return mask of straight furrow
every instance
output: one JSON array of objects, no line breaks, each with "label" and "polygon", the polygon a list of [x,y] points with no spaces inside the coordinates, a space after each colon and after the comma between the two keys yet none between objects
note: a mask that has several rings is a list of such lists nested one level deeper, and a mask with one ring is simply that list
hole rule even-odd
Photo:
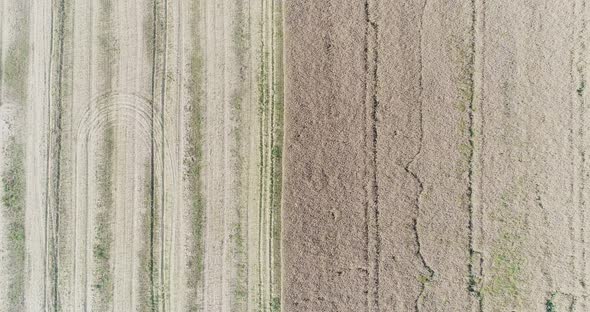
[{"label": "straight furrow", "polygon": [[378,159],[377,153],[378,147],[378,113],[379,107],[377,85],[378,87],[378,37],[378,25],[374,16],[377,9],[375,1],[366,0],[365,3],[366,28],[365,32],[365,63],[366,79],[365,83],[366,111],[367,127],[366,131],[367,171],[367,185],[366,189],[367,203],[366,211],[367,221],[367,232],[368,238],[367,245],[368,269],[370,282],[368,286],[368,293],[367,302],[369,311],[380,311],[380,292],[379,287],[380,281],[379,277],[380,273],[380,252],[379,209],[379,189],[377,177]]}]

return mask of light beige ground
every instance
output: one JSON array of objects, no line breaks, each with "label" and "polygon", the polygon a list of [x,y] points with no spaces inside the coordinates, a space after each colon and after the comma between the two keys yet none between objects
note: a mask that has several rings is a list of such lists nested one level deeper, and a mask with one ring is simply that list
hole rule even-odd
[{"label": "light beige ground", "polygon": [[[166,1],[60,0],[56,1],[3,1],[0,7],[0,185],[0,311],[279,311],[281,291],[280,224],[282,125],[282,1]],[[23,236],[11,235],[14,224]]]}]

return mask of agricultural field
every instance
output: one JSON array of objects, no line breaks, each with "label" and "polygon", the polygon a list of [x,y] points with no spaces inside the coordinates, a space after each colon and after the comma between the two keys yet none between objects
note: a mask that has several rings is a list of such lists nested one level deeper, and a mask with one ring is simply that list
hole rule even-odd
[{"label": "agricultural field", "polygon": [[303,1],[285,1],[285,160],[283,222],[283,307],[285,311],[476,311],[521,312],[590,311],[590,185],[590,100],[588,90],[590,4],[582,0],[552,1],[529,0],[419,1],[349,0]]},{"label": "agricultural field", "polygon": [[590,311],[590,185],[590,96],[587,89],[590,36],[590,5],[584,0],[545,1],[473,0],[324,0],[5,0],[0,2],[0,311],[238,311],[267,312],[414,311],[525,312]]},{"label": "agricultural field", "polygon": [[125,1],[101,0],[11,1],[2,1],[1,13],[0,146],[1,154],[0,253],[0,311],[279,311],[281,302],[280,221],[283,128],[282,5],[279,1]]}]

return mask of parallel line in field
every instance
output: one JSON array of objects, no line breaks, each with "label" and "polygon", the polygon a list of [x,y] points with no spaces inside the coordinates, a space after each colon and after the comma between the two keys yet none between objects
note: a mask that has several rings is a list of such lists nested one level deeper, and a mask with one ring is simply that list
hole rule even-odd
[{"label": "parallel line in field", "polygon": [[[88,310],[89,293],[88,280],[88,267],[89,257],[88,238],[90,237],[89,232],[89,215],[88,210],[90,206],[89,192],[90,186],[90,163],[88,155],[90,155],[90,149],[88,144],[86,144],[85,149],[85,166],[84,164],[85,172],[85,206],[83,207],[84,211],[84,223],[85,227],[84,234],[84,266],[82,274],[84,275],[83,282],[84,295],[83,298],[83,310],[86,311]],[[87,136],[85,139],[87,140]]]},{"label": "parallel line in field", "polygon": [[[114,294],[116,261],[111,261],[112,257],[116,256],[116,243],[112,236],[116,236],[118,222],[121,218],[117,217],[117,197],[115,193],[119,178],[118,172],[120,167],[118,154],[125,151],[124,147],[118,148],[117,144],[121,137],[117,130],[122,129],[119,125],[115,123],[116,119],[112,118],[104,118],[104,122],[95,127],[89,128],[89,134],[98,133],[100,141],[96,144],[102,147],[97,166],[99,172],[103,172],[102,176],[96,176],[96,192],[99,197],[95,207],[96,211],[93,220],[92,228],[94,231],[92,249],[93,270],[91,274],[93,282],[93,303],[92,310],[103,310],[109,307],[114,308]],[[100,82],[104,84],[106,93],[112,92],[114,85],[114,69],[119,68],[119,49],[117,37],[112,26],[113,21],[115,21],[112,1],[100,3],[99,22],[100,27],[98,37],[101,43],[99,48]],[[95,103],[99,112],[105,111],[104,107],[116,106],[118,102],[109,96],[104,101]],[[91,121],[100,120],[98,116]],[[108,41],[105,45],[102,40]]]},{"label": "parallel line in field", "polygon": [[280,186],[281,180],[278,174],[282,174],[281,167],[282,163],[280,158],[282,154],[277,144],[281,138],[281,120],[282,106],[277,106],[282,104],[282,68],[280,63],[282,60],[282,51],[280,47],[280,33],[282,30],[282,20],[278,20],[282,17],[280,5],[283,3],[276,0],[272,0],[270,11],[270,15],[271,29],[270,33],[271,39],[271,45],[272,83],[271,87],[272,97],[271,113],[270,145],[269,149],[271,170],[270,175],[270,190],[271,194],[269,218],[269,283],[269,304],[271,312],[279,307],[280,303],[280,241],[279,243],[280,235],[277,231],[280,227],[281,203],[281,196]]},{"label": "parallel line in field", "polygon": [[[571,243],[571,253],[568,270],[572,277],[577,276],[578,272],[576,272],[577,260],[576,231],[575,216],[579,216],[579,205],[577,192],[580,188],[577,184],[578,173],[577,144],[577,123],[576,106],[578,99],[574,94],[569,102],[569,123],[568,127],[569,133],[568,137],[569,141],[569,151],[571,171],[569,185],[570,189],[569,200],[571,201],[572,209],[577,212],[567,216],[569,229],[568,232]],[[571,29],[571,37],[573,44],[570,50],[569,67],[570,82],[573,88],[577,88],[576,66],[575,62],[577,49],[576,44],[576,38],[577,20],[574,20]],[[571,6],[571,13],[573,17],[577,15],[577,8],[576,3],[579,1],[572,1]]]},{"label": "parallel line in field", "polygon": [[55,189],[54,193],[55,199],[55,219],[54,240],[53,244],[54,248],[53,279],[53,305],[54,311],[58,311],[59,304],[58,300],[59,292],[58,294],[59,254],[59,237],[60,207],[61,160],[62,152],[61,140],[62,138],[62,115],[63,93],[63,80],[64,50],[65,14],[65,0],[61,0],[60,5],[60,27],[59,38],[60,42],[59,51],[59,63],[57,72],[58,78],[58,98],[56,110],[56,123],[57,127],[56,136],[56,143],[55,176]]},{"label": "parallel line in field", "polygon": [[49,171],[51,159],[50,155],[51,147],[51,120],[52,98],[52,92],[51,88],[52,84],[51,78],[52,66],[52,58],[54,46],[53,41],[54,15],[54,10],[53,5],[51,5],[50,20],[50,36],[49,40],[50,44],[47,73],[46,72],[47,88],[48,92],[47,97],[48,104],[47,121],[47,135],[45,179],[45,189],[44,234],[44,247],[45,251],[44,256],[44,279],[43,286],[44,290],[43,309],[46,312],[48,304],[48,296],[47,291],[49,248],[48,243],[49,229],[48,225],[49,205],[49,192],[50,176]]},{"label": "parallel line in field", "polygon": [[[177,171],[180,181],[182,181],[182,167],[184,163],[183,158],[181,153],[184,147],[184,143],[182,139],[183,127],[183,116],[182,112],[183,102],[182,86],[183,82],[183,66],[184,54],[183,31],[183,10],[182,1],[177,2],[177,21],[175,25],[177,49],[176,64],[176,83],[177,101],[176,124],[177,133],[176,138],[177,144],[176,148],[177,166],[173,169]],[[179,214],[183,206],[183,189],[176,195],[181,199],[175,199],[174,209],[171,214],[170,234],[171,236],[171,247],[169,250],[168,258],[173,266],[169,273],[167,282],[169,286],[170,298],[170,310],[174,311],[179,309],[175,299],[182,288],[178,286],[178,281],[182,279],[178,275],[180,264],[180,257],[177,253],[176,249],[178,245],[179,235],[183,230],[178,229],[181,225],[176,223],[181,219]]]},{"label": "parallel line in field", "polygon": [[[75,235],[77,230],[76,228],[77,204],[75,200],[77,188],[76,174],[77,170],[77,165],[75,151],[76,139],[73,135],[74,107],[75,104],[71,104],[71,107],[69,119],[71,123],[70,126],[70,138],[69,151],[72,156],[70,157],[71,165],[70,163],[72,176],[70,177],[71,185],[70,189],[69,206],[72,210],[70,213],[69,218],[73,224],[73,239],[69,242],[78,240]],[[71,294],[69,298],[66,297],[64,301],[64,305],[68,307],[68,309],[73,309],[74,305],[71,304],[71,300],[74,300],[76,294]],[[70,289],[70,291],[75,292],[75,288],[71,288],[75,281],[75,274],[72,274],[67,284]],[[72,270],[76,265],[76,250],[75,248],[71,250],[72,255]],[[75,7],[72,15],[72,30],[76,29]],[[72,38],[75,38],[75,31],[72,31]],[[73,99],[74,92],[71,90]],[[76,242],[71,245],[75,247]],[[73,83],[71,88],[73,90]]]},{"label": "parallel line in field", "polygon": [[[248,192],[246,199],[247,203],[243,218],[246,222],[245,232],[246,242],[245,262],[246,264],[245,271],[246,281],[245,286],[248,292],[246,307],[247,311],[251,310],[253,305],[252,298],[257,298],[250,293],[252,288],[251,273],[256,270],[251,268],[250,264],[252,260],[251,251],[249,247],[252,240],[253,235],[250,230],[251,208],[251,192]],[[247,103],[255,108],[258,102],[255,96],[256,84],[254,84],[254,79],[257,68],[253,64],[257,54],[251,53],[247,59],[250,72],[247,77],[247,81],[243,84],[248,87],[247,99]],[[246,31],[248,35],[247,40],[247,48],[254,51],[257,44],[252,36],[253,14],[252,16],[253,3],[247,2],[247,9],[243,10],[246,21]],[[249,162],[254,159],[256,159],[255,148],[253,148],[252,139],[258,137],[257,133],[252,130],[248,144],[246,144],[247,150],[246,154]],[[249,107],[246,120],[253,128],[257,123],[257,114],[252,114],[253,110]],[[248,185],[250,184],[250,174],[246,180]],[[249,168],[247,172],[251,172]]]},{"label": "parallel line in field", "polygon": [[271,300],[271,311],[276,312],[281,311],[282,299],[282,266],[282,215],[283,191],[282,187],[283,181],[283,162],[282,160],[284,147],[284,62],[283,54],[284,52],[283,40],[284,22],[283,17],[284,7],[284,1],[278,1],[273,8],[274,25],[276,29],[273,33],[275,40],[273,53],[276,57],[274,61],[275,67],[275,97],[274,102],[277,107],[275,108],[276,116],[274,128],[275,134],[275,145],[273,148],[272,155],[276,161],[275,165],[277,172],[272,176],[275,180],[276,190],[275,196],[276,204],[273,208],[276,214],[274,218],[276,224],[273,225],[273,234],[277,234],[272,238],[272,242],[277,244],[272,248],[274,262],[271,268],[274,274],[272,288],[273,292]]},{"label": "parallel line in field", "polygon": [[[369,134],[368,129],[370,125],[368,107],[367,103],[364,103],[363,108],[364,123],[363,124],[363,143],[365,150],[365,154],[363,158],[364,178],[367,182],[363,183],[364,208],[364,225],[365,229],[364,234],[365,248],[365,260],[367,264],[367,273],[365,285],[367,293],[366,302],[366,306],[369,312],[370,312],[375,304],[375,298],[376,298],[372,276],[374,271],[374,264],[371,262],[374,261],[371,256],[372,235],[370,225],[373,223],[369,220],[372,218],[370,211],[370,193],[369,189],[370,185],[368,167],[369,169],[369,157],[367,152],[369,149]],[[368,8],[368,0],[365,0],[364,6],[365,14],[364,54],[364,63],[365,81],[364,92],[365,102],[368,95],[368,74],[369,70],[368,39],[368,30],[369,24],[367,20],[369,15]]]},{"label": "parallel line in field", "polygon": [[[131,189],[135,191],[132,192],[131,206],[132,208],[131,215],[131,239],[130,254],[132,259],[129,265],[130,269],[129,276],[130,274],[129,289],[129,309],[134,309],[135,291],[135,283],[136,257],[136,214],[137,200],[135,192],[136,188],[135,169],[134,172],[131,176]],[[135,132],[137,126],[134,122],[133,124],[131,135],[133,143],[132,150],[132,159],[135,161],[137,153],[136,148],[136,142],[135,138],[137,134]],[[139,40],[134,41],[138,47],[135,52],[137,53],[134,57],[139,57]],[[137,81],[134,87],[138,90],[138,83]],[[137,7],[136,1],[134,0],[133,5]],[[130,26],[129,29],[133,29]]]},{"label": "parallel line in field", "polygon": [[[260,42],[261,55],[259,79],[262,81],[259,86],[259,104],[260,108],[259,117],[259,161],[260,165],[259,174],[259,200],[258,223],[258,294],[258,306],[261,310],[263,306],[263,274],[261,266],[263,253],[262,245],[263,229],[263,218],[264,206],[263,202],[264,198],[264,174],[265,170],[264,149],[264,110],[266,98],[265,93],[264,79],[265,79],[266,66],[264,57],[265,53],[265,49],[264,32],[262,32]],[[261,29],[264,29],[264,5],[265,1],[263,1],[261,5],[261,12],[260,25]]]},{"label": "parallel line in field", "polygon": [[[199,69],[203,76],[202,89],[203,87],[203,93],[202,97],[205,101],[200,105],[203,112],[203,119],[201,127],[202,132],[201,135],[202,142],[201,147],[204,162],[207,158],[204,155],[209,148],[206,138],[208,134],[208,129],[204,126],[208,121],[208,108],[206,104],[207,100],[207,87],[209,80],[207,73],[208,72],[206,64],[208,62],[210,55],[208,54],[209,48],[209,43],[207,40],[207,22],[209,18],[208,9],[208,0],[202,0],[202,6],[199,7],[201,11],[203,23],[202,23],[203,33],[199,33],[199,39],[203,41],[203,45],[202,49],[203,53],[203,58],[202,63]],[[208,181],[204,181],[203,185],[204,191],[202,195],[204,199],[203,211],[202,213],[203,217],[202,221],[203,227],[201,231],[202,237],[201,241],[203,254],[202,269],[201,276],[203,281],[202,284],[202,307],[204,308],[207,303],[207,276],[206,272],[207,264],[206,252],[208,248],[206,243],[209,237],[208,228],[208,221],[207,208],[210,191],[210,187]],[[205,178],[209,178],[209,168],[206,168],[205,173]]]},{"label": "parallel line in field", "polygon": [[[4,74],[3,72],[4,64],[3,52],[4,48],[3,46],[0,46],[0,107],[2,107],[4,102],[3,86]],[[4,43],[4,37],[3,33],[4,29],[4,22],[5,8],[6,2],[1,2],[0,5],[0,43]],[[4,158],[6,154],[2,153],[2,157]],[[3,165],[4,161],[3,162],[1,165]],[[2,181],[1,179],[0,182]],[[6,207],[1,207],[4,208]]]},{"label": "parallel line in field", "polygon": [[[581,187],[580,192],[581,233],[582,253],[582,264],[583,262],[581,283],[583,286],[584,295],[588,292],[587,273],[587,267],[588,263],[587,259],[586,230],[585,228],[587,217],[585,197],[586,191],[585,187],[586,177],[586,148],[585,144],[586,140],[586,122],[585,115],[587,111],[586,108],[585,93],[583,89],[579,92],[580,104],[580,132],[581,150],[580,187]],[[579,69],[580,83],[581,87],[586,85],[586,67],[584,58],[588,52],[586,41],[588,33],[587,32],[587,0],[582,1],[581,15],[582,23],[580,31],[580,62],[581,64]]]},{"label": "parallel line in field", "polygon": [[[206,57],[207,45],[204,29],[205,29],[207,13],[205,1],[200,2],[194,1],[190,7],[190,12],[199,16],[188,23],[191,33],[195,33],[195,37],[191,42],[189,57],[191,61],[189,78],[192,83],[188,89],[190,97],[190,102],[194,107],[187,118],[191,122],[185,125],[190,134],[187,142],[190,150],[196,153],[195,158],[191,158],[186,152],[183,156],[189,165],[183,169],[184,174],[194,173],[189,181],[189,193],[195,193],[191,198],[189,217],[195,220],[189,223],[191,247],[187,262],[193,264],[189,268],[196,268],[196,281],[193,285],[188,277],[186,281],[187,285],[192,286],[188,295],[195,297],[195,303],[185,302],[189,309],[202,309],[205,304],[205,255],[207,230],[206,229],[206,193],[204,181],[201,176],[209,170],[203,170],[204,157],[206,153],[204,140],[207,134],[204,126],[205,114],[205,89],[206,79],[204,61]],[[194,166],[193,171],[190,166]]]},{"label": "parallel line in field", "polygon": [[[248,48],[251,49],[253,48],[251,31],[252,27],[252,3],[248,2],[247,18],[248,40]],[[251,72],[248,76],[248,103],[252,104],[256,103],[253,97],[254,92],[252,92],[254,86]],[[251,267],[248,265],[246,266],[247,285],[247,289],[250,290],[250,275]],[[247,221],[250,220],[250,204],[246,205],[245,218]],[[256,157],[251,154],[251,140],[248,146],[248,158]],[[249,227],[246,227],[246,234],[247,239],[248,243],[251,239]],[[251,304],[250,295],[249,293],[247,303],[247,309],[250,310]],[[248,114],[248,122],[253,123],[253,121],[251,110]],[[250,252],[247,251],[246,261],[249,264],[250,262]],[[250,67],[252,63],[252,55],[250,55],[248,59]],[[249,199],[249,195],[247,198]]]},{"label": "parallel line in field", "polygon": [[[581,117],[580,128],[580,133],[582,145],[582,160],[580,176],[581,176],[581,188],[580,192],[581,210],[581,233],[582,251],[583,275],[581,283],[583,286],[584,295],[588,293],[587,268],[588,262],[587,255],[586,234],[586,229],[585,227],[587,218],[586,203],[585,199],[586,189],[586,156],[585,154],[586,148],[585,144],[586,140],[586,132],[585,128],[586,122],[585,115],[587,111],[586,108],[585,93],[583,90],[579,92],[580,100],[580,113]],[[582,27],[580,33],[581,50],[580,55],[581,63],[585,65],[580,67],[580,85],[586,85],[586,66],[583,59],[588,53],[586,41],[588,35],[587,28],[587,0],[582,0],[582,10],[581,14],[582,18]]]},{"label": "parallel line in field", "polygon": [[233,298],[229,307],[230,310],[242,310],[247,304],[246,294],[247,284],[247,248],[244,248],[243,242],[248,240],[247,234],[244,230],[246,223],[244,217],[248,209],[242,210],[243,191],[244,187],[243,176],[246,166],[243,166],[243,160],[251,158],[249,154],[243,151],[243,138],[247,128],[245,121],[248,115],[242,112],[246,102],[244,98],[247,94],[247,88],[248,82],[244,74],[248,70],[245,51],[250,48],[250,41],[246,39],[247,12],[246,3],[242,1],[234,1],[231,6],[233,21],[227,24],[231,25],[229,33],[233,40],[229,54],[235,57],[236,67],[230,67],[229,79],[239,78],[237,83],[231,85],[231,91],[228,95],[228,101],[230,112],[230,125],[229,136],[231,141],[229,149],[232,172],[229,179],[229,183],[232,187],[235,197],[231,204],[231,220],[228,232],[230,240],[230,248],[235,276],[230,294]]},{"label": "parallel line in field", "polygon": [[[221,311],[225,310],[226,294],[226,281],[224,277],[226,269],[226,247],[227,249],[226,230],[227,220],[226,216],[227,206],[229,201],[227,194],[229,190],[226,188],[227,184],[227,176],[226,171],[230,169],[229,158],[227,154],[228,148],[228,143],[227,116],[229,114],[226,103],[226,85],[227,81],[226,74],[227,45],[225,41],[227,34],[224,21],[221,21],[221,34],[217,33],[218,37],[223,40],[222,48],[223,56],[221,59],[220,79],[221,91],[220,101],[221,109],[221,116],[217,116],[221,121],[222,140],[220,156],[223,160],[221,165],[220,180],[221,188],[222,192],[221,197],[222,206],[221,208],[222,212],[220,217],[221,221],[220,229],[223,229],[223,236],[220,243],[221,256],[220,267],[220,272],[221,285],[220,289],[221,295],[219,307]],[[223,15],[220,16],[217,10],[214,14],[214,23],[218,23],[215,19],[225,19],[226,10],[225,1],[221,1],[220,9]]]},{"label": "parallel line in field", "polygon": [[[207,291],[209,282],[207,276],[208,263],[207,252],[209,248],[207,242],[209,239],[209,227],[208,216],[211,188],[209,183],[210,169],[206,166],[203,180],[205,189],[203,197],[208,200],[204,209],[203,216],[204,214],[203,223],[204,227],[203,234],[203,274],[203,307],[206,307],[208,303],[207,298]],[[207,104],[206,106],[208,94],[207,89],[210,78],[208,75],[208,68],[206,65],[209,60],[209,44],[207,36],[207,29],[209,17],[208,10],[208,0],[202,0],[203,2],[202,8],[203,30],[203,66],[204,79],[203,86],[205,103],[203,103],[203,107],[206,111],[203,118],[205,126],[209,122],[208,109]],[[202,137],[204,154],[206,154],[211,148],[207,139],[209,132],[206,126],[203,127],[204,132]],[[209,157],[203,156],[205,161],[207,161]]]},{"label": "parallel line in field", "polygon": [[479,19],[483,13],[481,8],[484,0],[471,0],[471,6],[470,51],[468,63],[469,78],[468,83],[470,97],[468,100],[467,114],[468,142],[467,169],[467,187],[468,223],[468,246],[469,258],[467,266],[468,276],[468,291],[476,297],[478,311],[483,311],[483,302],[478,279],[482,277],[482,264],[483,258],[479,256],[479,273],[475,266],[476,256],[480,254],[475,247],[475,226],[476,220],[474,204],[475,180],[475,149],[477,148],[475,140],[475,131],[476,127],[475,116],[475,93],[480,87],[477,83],[477,73],[478,63],[481,53],[478,48],[477,42],[478,36]]},{"label": "parallel line in field", "polygon": [[581,49],[581,42],[578,42],[582,30],[579,27],[579,18],[583,18],[580,14],[578,6],[579,1],[573,1],[571,8],[572,14],[575,18],[572,26],[571,37],[573,44],[570,51],[570,58],[569,62],[570,70],[570,76],[572,87],[575,91],[570,101],[569,115],[570,121],[569,135],[570,145],[570,160],[572,168],[570,184],[571,191],[570,198],[573,209],[577,212],[568,219],[570,225],[569,234],[572,241],[572,255],[570,265],[570,269],[572,276],[582,276],[576,278],[583,282],[583,274],[584,263],[579,263],[578,254],[577,236],[578,231],[583,232],[581,222],[583,218],[582,204],[583,194],[580,193],[582,189],[581,183],[583,171],[583,156],[582,126],[580,123],[582,119],[583,93],[583,86],[581,85],[582,73],[579,66]]},{"label": "parallel line in field", "polygon": [[[0,107],[4,104],[3,91],[4,69],[4,56],[3,54],[4,46],[0,47]],[[3,43],[5,38],[4,39],[4,34],[5,8],[6,2],[2,2],[1,4],[0,2],[0,42]]]},{"label": "parallel line in field", "polygon": [[156,305],[154,271],[154,235],[155,197],[155,156],[154,117],[155,102],[156,96],[155,91],[157,59],[157,6],[158,2],[157,0],[153,0],[152,23],[152,63],[151,86],[151,119],[150,136],[151,140],[150,155],[150,183],[149,187],[150,197],[150,230],[149,237],[150,255],[149,264],[150,286],[150,292],[151,310],[156,312]]},{"label": "parallel line in field", "polygon": [[269,191],[269,220],[268,230],[269,228],[268,247],[269,252],[268,255],[269,270],[268,285],[269,289],[268,298],[268,302],[272,304],[273,294],[273,278],[274,272],[273,261],[274,254],[273,250],[274,208],[274,186],[275,160],[273,156],[274,140],[275,118],[274,114],[275,110],[275,97],[276,93],[275,86],[275,53],[274,28],[275,24],[274,16],[275,0],[270,0],[269,18],[270,22],[270,28],[269,32],[270,38],[270,64],[271,68],[270,91],[270,125],[268,133],[269,137],[269,154],[270,158]]},{"label": "parallel line in field", "polygon": [[[469,246],[470,252],[468,272],[470,280],[468,280],[468,291],[476,297],[477,308],[480,312],[484,310],[483,299],[481,292],[484,275],[484,256],[478,247],[483,237],[483,205],[482,201],[483,177],[483,161],[482,156],[485,144],[484,127],[485,126],[483,109],[485,98],[484,92],[485,72],[485,31],[486,27],[485,20],[486,0],[472,0],[472,43],[471,98],[468,109],[469,117],[469,134],[471,145],[469,159],[469,177],[468,181],[469,189]],[[479,108],[479,114],[476,113]]]},{"label": "parallel line in field", "polygon": [[[115,216],[114,220],[122,219],[123,233],[123,242],[117,241],[117,237],[112,238],[115,258],[111,270],[113,275],[112,298],[111,310],[114,312],[116,305],[119,309],[132,310],[131,304],[132,298],[132,287],[128,286],[133,279],[133,270],[130,269],[134,262],[133,253],[128,250],[133,250],[134,218],[128,216],[135,211],[135,191],[130,191],[125,201],[131,204],[132,209],[128,209],[127,203],[121,204],[121,190],[115,197]],[[123,182],[119,182],[115,184],[118,191],[133,183],[129,177],[128,168],[130,155],[134,155],[135,151],[132,145],[127,143],[136,141],[129,137],[133,134],[128,130],[136,125],[134,121],[127,126],[120,127],[123,131],[118,137],[123,139],[124,145],[119,153],[122,157],[123,167],[119,163],[116,168],[122,168],[124,173],[122,178]],[[122,20],[122,27],[115,28],[120,37],[126,29],[131,29],[130,20],[126,14],[126,7],[127,3],[119,3],[114,15],[116,20]],[[125,51],[125,55],[119,55],[117,61],[126,60],[122,65],[126,68],[124,77],[129,76],[129,51]],[[118,266],[117,255],[120,251],[122,244],[124,250],[123,254],[130,257],[123,264]],[[123,285],[121,290],[130,291],[129,296],[125,296],[117,302],[117,295],[123,292],[118,290],[116,278],[120,280],[119,285]],[[123,208],[122,217],[116,215]],[[119,78],[122,70],[118,68]],[[119,183],[124,187],[119,189]],[[133,190],[136,188],[132,187],[129,189]],[[124,271],[121,273],[117,272],[120,270]],[[117,161],[121,160],[118,156]]]},{"label": "parallel line in field", "polygon": [[421,209],[421,200],[424,189],[423,181],[419,176],[417,172],[412,168],[421,155],[423,147],[424,139],[424,62],[423,58],[424,52],[424,21],[429,2],[424,0],[421,7],[420,20],[418,39],[419,44],[418,63],[419,68],[418,83],[418,99],[419,103],[418,112],[418,125],[419,131],[418,148],[409,162],[405,165],[404,170],[411,175],[418,185],[418,189],[415,200],[415,216],[413,219],[413,229],[415,237],[416,251],[417,256],[422,266],[428,273],[428,275],[425,281],[420,281],[420,290],[415,302],[414,310],[419,312],[421,302],[423,299],[427,284],[431,281],[434,276],[435,272],[425,259],[422,248],[419,231],[419,225]]},{"label": "parallel line in field", "polygon": [[[88,268],[89,257],[88,238],[90,237],[89,232],[89,214],[90,200],[89,196],[90,184],[90,162],[89,158],[90,152],[89,144],[86,145],[84,150],[85,152],[85,162],[84,166],[85,170],[85,206],[83,207],[84,215],[83,214],[85,228],[84,233],[84,260],[83,277],[84,289],[83,306],[84,311],[88,310],[89,293]],[[93,65],[94,61],[94,22],[95,18],[94,13],[94,1],[90,1],[89,24],[89,60],[88,64],[89,76],[88,87],[89,97],[89,105],[87,108],[90,112],[94,111],[92,96],[94,84],[94,69]],[[83,138],[83,141],[87,143],[89,134],[87,132]]]},{"label": "parallel line in field", "polygon": [[163,50],[162,81],[160,98],[161,106],[161,169],[160,173],[161,194],[161,201],[159,227],[160,245],[160,260],[159,281],[162,310],[166,312],[166,296],[165,292],[166,286],[164,282],[164,263],[165,265],[164,252],[165,246],[164,235],[165,231],[164,220],[166,206],[165,177],[165,152],[166,148],[165,143],[165,114],[167,66],[167,53],[168,21],[168,0],[163,0],[164,4],[163,21],[164,25],[163,34]]},{"label": "parallel line in field", "polygon": [[585,17],[586,5],[586,1],[582,0],[579,12],[575,12],[578,31],[577,37],[575,41],[577,53],[576,72],[576,99],[578,103],[577,112],[578,117],[577,130],[578,139],[577,142],[578,155],[577,160],[578,195],[577,202],[580,228],[581,256],[581,273],[580,282],[585,294],[587,289],[586,280],[586,270],[587,266],[586,255],[585,224],[586,220],[585,201],[585,165],[586,161],[585,148],[585,115],[586,111],[585,106],[585,69],[584,61],[587,51],[584,35],[586,35],[586,21]]},{"label": "parallel line in field", "polygon": [[[539,183],[535,183],[535,196],[534,201],[538,208],[542,211],[543,215],[543,220],[545,228],[550,228],[550,221],[548,217],[549,210],[545,205],[541,196],[541,192]],[[548,299],[549,301],[552,295],[552,290],[555,289],[553,278],[547,266],[541,266],[540,269],[544,281],[549,288],[548,293]],[[548,242],[550,238],[546,232],[544,238],[546,242],[543,244],[542,249],[545,254],[550,254],[551,248],[547,242]],[[483,311],[483,301],[480,297],[480,312]]]},{"label": "parallel line in field", "polygon": [[[130,309],[135,308],[135,287],[136,262],[136,225],[137,211],[136,207],[139,207],[135,194],[136,184],[135,171],[131,178],[132,182],[131,184],[134,191],[132,194],[132,205],[131,220],[132,227],[131,234],[132,232],[130,251],[132,259],[130,262],[130,277],[131,275],[129,294],[129,299]],[[135,161],[137,154],[136,148],[137,144],[135,138],[137,136],[136,129],[138,124],[134,121],[132,134],[133,142],[133,160]],[[140,35],[137,33],[135,42],[137,46],[135,57],[139,59],[140,53]],[[137,0],[133,0],[133,5],[136,9],[136,12],[139,12]],[[137,80],[134,87],[135,89],[139,89],[139,80]],[[139,30],[139,18],[135,25]]]},{"label": "parallel line in field", "polygon": [[[58,35],[59,45],[58,66],[56,70],[57,80],[57,93],[56,108],[52,103],[52,89],[53,87],[52,78],[54,50],[54,10],[53,6],[51,7],[50,38],[50,45],[48,69],[48,129],[46,170],[45,219],[45,235],[44,242],[45,247],[44,302],[44,310],[49,304],[49,297],[53,300],[52,305],[53,309],[57,311],[58,303],[58,290],[57,286],[58,278],[58,248],[57,248],[59,225],[59,208],[60,172],[61,150],[61,119],[63,68],[64,32],[65,22],[65,0],[61,0],[58,10],[59,17],[58,18],[59,28]],[[56,158],[52,159],[53,132],[52,120],[53,111],[55,114],[55,137]],[[53,249],[51,251],[49,239],[50,225],[52,234],[51,242]],[[51,274],[51,285],[52,289],[48,290],[48,280]],[[51,204],[52,194],[55,201],[55,206],[52,210]],[[49,219],[51,208],[53,217],[51,226]],[[53,261],[51,271],[49,271],[49,263],[51,257]],[[50,184],[55,184],[50,192]],[[55,179],[51,179],[55,171]]]},{"label": "parallel line in field", "polygon": [[379,46],[378,25],[372,13],[376,10],[377,2],[366,0],[364,4],[365,28],[365,57],[364,62],[366,79],[364,88],[365,104],[365,117],[367,121],[365,132],[365,141],[369,172],[367,178],[368,185],[364,187],[366,199],[365,204],[367,251],[368,277],[370,281],[367,291],[367,303],[369,311],[380,311],[380,271],[381,235],[379,227],[380,218],[379,203],[379,187],[377,175],[378,163],[378,119],[377,112],[379,108],[379,103],[377,91],[378,83],[378,50]]}]

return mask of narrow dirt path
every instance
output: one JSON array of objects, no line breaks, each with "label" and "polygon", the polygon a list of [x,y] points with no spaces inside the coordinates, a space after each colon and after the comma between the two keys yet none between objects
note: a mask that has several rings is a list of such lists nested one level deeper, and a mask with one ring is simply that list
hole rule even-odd
[{"label": "narrow dirt path", "polygon": [[40,48],[30,51],[30,69],[29,82],[27,86],[29,93],[25,124],[34,124],[40,131],[30,133],[26,140],[26,161],[25,165],[26,193],[25,224],[26,251],[36,257],[29,257],[25,262],[30,267],[25,281],[25,310],[43,310],[46,306],[45,296],[47,288],[46,273],[47,265],[46,261],[47,215],[45,195],[47,191],[46,185],[47,167],[47,146],[45,134],[48,128],[49,121],[47,119],[48,109],[47,105],[50,92],[48,77],[52,27],[51,20],[51,7],[49,3],[31,3],[31,42],[35,42]]}]

